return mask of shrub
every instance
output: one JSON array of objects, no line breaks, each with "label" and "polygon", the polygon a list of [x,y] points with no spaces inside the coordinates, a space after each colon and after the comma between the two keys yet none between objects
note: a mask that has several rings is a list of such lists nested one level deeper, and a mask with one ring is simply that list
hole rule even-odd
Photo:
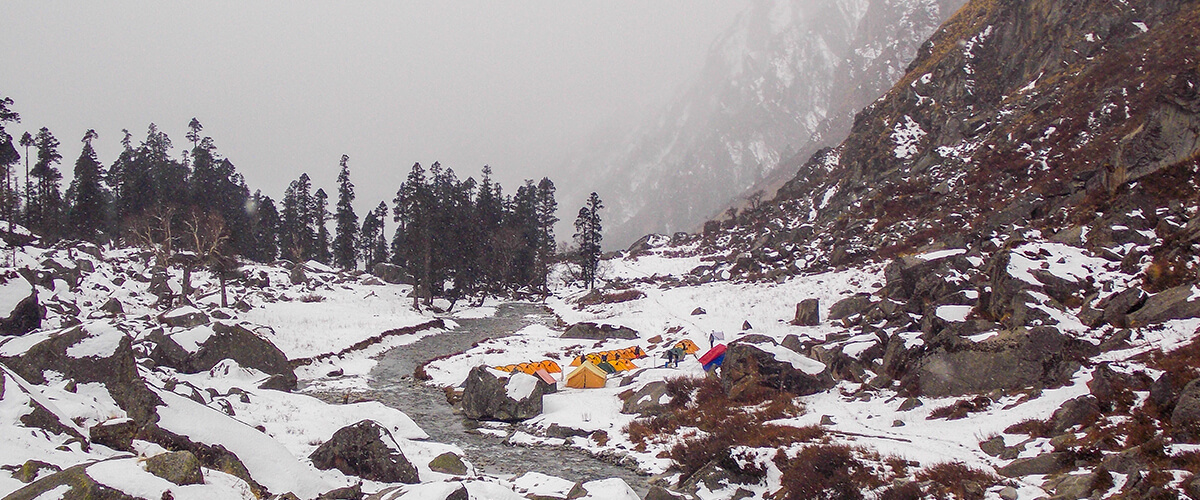
[{"label": "shrub", "polygon": [[641,299],[645,297],[645,293],[635,289],[627,289],[619,291],[608,293],[595,290],[578,299],[576,303],[577,307],[581,307],[593,305],[618,303]]},{"label": "shrub", "polygon": [[938,498],[946,498],[950,496],[955,498],[972,500],[983,498],[983,491],[1000,482],[1000,478],[991,473],[956,462],[946,462],[932,465],[920,471],[915,475],[918,481],[927,481],[931,483],[927,492],[930,496]]},{"label": "shrub", "polygon": [[1053,424],[1048,420],[1042,420],[1031,418],[1015,423],[1003,431],[1009,434],[1026,434],[1032,437],[1044,437],[1049,438],[1053,428]]},{"label": "shrub", "polygon": [[960,419],[965,417],[970,413],[983,411],[990,407],[992,402],[987,396],[978,396],[969,400],[960,400],[950,405],[932,410],[930,414],[927,418],[928,420],[943,418],[950,420]]},{"label": "shrub", "polygon": [[314,293],[309,293],[299,297],[300,302],[309,303],[323,302],[326,298],[324,296]]},{"label": "shrub", "polygon": [[782,472],[781,490],[774,495],[777,498],[791,500],[825,499],[832,500],[856,500],[864,498],[863,491],[868,491],[879,486],[882,481],[873,474],[869,466],[855,456],[856,449],[846,445],[814,445],[802,449],[796,458],[790,459],[781,451],[775,456],[775,462]]}]

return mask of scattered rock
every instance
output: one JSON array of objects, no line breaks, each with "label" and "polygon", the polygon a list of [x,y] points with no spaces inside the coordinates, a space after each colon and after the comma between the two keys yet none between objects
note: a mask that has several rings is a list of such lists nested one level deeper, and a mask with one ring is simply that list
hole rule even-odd
[{"label": "scattered rock", "polygon": [[1102,317],[1103,321],[1118,327],[1126,327],[1126,315],[1142,307],[1145,303],[1148,296],[1141,288],[1132,287],[1120,292],[1109,296],[1097,303],[1097,308],[1103,311]]},{"label": "scattered rock", "polygon": [[100,308],[100,310],[113,316],[117,315],[124,314],[124,309],[122,303],[117,298],[113,297],[107,300]]},{"label": "scattered rock", "polygon": [[1058,434],[1078,425],[1086,427],[1096,420],[1101,414],[1099,403],[1096,397],[1089,395],[1083,395],[1064,402],[1053,414],[1051,418],[1053,423],[1052,432]]},{"label": "scattered rock", "polygon": [[388,263],[381,262],[374,265],[371,270],[372,275],[390,284],[412,284],[413,280],[411,276],[403,267]]},{"label": "scattered rock", "polygon": [[830,308],[828,315],[828,320],[840,320],[858,314],[865,312],[872,304],[871,295],[866,293],[859,293],[840,300],[834,303]]},{"label": "scattered rock", "polygon": [[95,444],[100,444],[119,451],[132,451],[132,442],[136,435],[138,428],[136,422],[127,418],[119,418],[100,423],[88,429],[91,442]]},{"label": "scattered rock", "polygon": [[601,325],[589,322],[582,322],[574,325],[567,329],[561,336],[561,338],[574,339],[597,340],[612,339],[620,339],[631,340],[639,338],[638,332],[630,328],[605,324]]},{"label": "scattered rock", "polygon": [[411,484],[419,482],[417,469],[409,462],[388,430],[375,422],[368,420],[364,420],[338,430],[330,439],[315,450],[309,457],[318,469],[327,470],[335,468],[343,473],[374,481],[387,482],[400,482]]},{"label": "scattered rock", "polygon": [[1068,452],[1051,452],[1029,458],[1017,459],[996,471],[1001,475],[1007,477],[1018,477],[1036,474],[1052,474],[1063,470],[1073,464],[1073,460]]},{"label": "scattered rock", "polygon": [[744,321],[742,325],[742,331],[747,331],[752,330],[752,326],[748,321]]},{"label": "scattered rock", "polygon": [[306,272],[303,265],[295,265],[289,273],[289,280],[291,284],[296,285],[307,283],[308,279]]},{"label": "scattered rock", "polygon": [[321,494],[317,498],[317,500],[362,500],[363,496],[363,493],[361,489],[361,483],[357,483],[348,487],[337,488]]},{"label": "scattered rock", "polygon": [[1102,467],[1098,467],[1095,471],[1079,474],[1065,474],[1048,480],[1041,486],[1045,489],[1054,491],[1054,499],[1073,500],[1090,498],[1094,491],[1105,491],[1113,486],[1113,479],[1110,473]]},{"label": "scattered rock", "polygon": [[146,470],[151,473],[178,485],[203,484],[204,480],[200,462],[194,454],[189,451],[179,451],[160,454],[149,458],[146,463]]},{"label": "scattered rock", "polygon": [[13,472],[13,477],[18,480],[24,483],[30,483],[36,480],[44,471],[48,471],[52,473],[63,470],[58,466],[37,460],[28,460]]},{"label": "scattered rock", "polygon": [[297,378],[285,354],[272,343],[254,332],[239,324],[228,324],[217,322],[211,325],[214,334],[200,344],[197,351],[189,355],[182,367],[175,367],[186,373],[197,373],[208,370],[224,359],[232,359],[242,366],[255,369],[274,376],[281,376],[282,380],[276,381],[281,389],[290,391],[295,388]]},{"label": "scattered rock", "polygon": [[1065,383],[1080,366],[1089,346],[1083,342],[1065,335],[1051,327],[1039,327],[1031,329],[1017,328],[980,342],[958,339],[926,352],[916,361],[916,365],[903,379],[902,385],[919,387],[920,394],[937,397],[989,392],[996,389],[1019,389],[1032,386],[1056,387]]},{"label": "scattered rock", "polygon": [[684,498],[681,494],[674,493],[660,486],[655,485],[651,487],[644,498],[644,500],[680,500]]},{"label": "scattered rock", "polygon": [[663,381],[653,381],[640,388],[624,400],[621,412],[628,414],[634,414],[646,416],[663,414],[667,409],[667,405],[662,402],[667,392],[667,384]]},{"label": "scattered rock", "polygon": [[979,446],[981,450],[990,456],[998,456],[1003,452],[1006,447],[1004,438],[1001,436],[995,436],[987,440],[980,442]]},{"label": "scattered rock", "polygon": [[76,465],[41,478],[13,492],[4,498],[8,500],[33,500],[51,497],[47,493],[53,491],[54,498],[98,500],[135,500],[137,498],[99,483],[87,475],[86,469],[95,462],[84,463]]},{"label": "scattered rock", "polygon": [[210,321],[209,317],[203,312],[191,306],[184,306],[160,314],[157,319],[162,323],[169,327],[180,328],[191,328],[206,324]]},{"label": "scattered rock", "polygon": [[705,315],[707,312],[704,308],[700,307],[696,307],[691,313],[692,316]]},{"label": "scattered rock", "polygon": [[819,325],[820,321],[819,314],[820,310],[819,305],[819,299],[813,298],[803,300],[797,304],[793,324],[801,326],[814,326]]},{"label": "scattered rock", "polygon": [[542,393],[536,377],[522,373],[505,374],[491,369],[486,366],[477,366],[471,370],[465,382],[461,404],[465,415],[469,418],[480,420],[494,420],[512,422],[526,420],[542,413]]},{"label": "scattered rock", "polygon": [[917,398],[913,397],[909,397],[904,400],[901,404],[898,409],[900,411],[908,411],[921,406],[924,404]]},{"label": "scattered rock", "polygon": [[429,464],[430,469],[436,472],[447,474],[463,476],[469,472],[467,466],[457,454],[450,452],[446,452],[434,458]]},{"label": "scattered rock", "polygon": [[1200,438],[1200,379],[1194,379],[1187,384],[1181,392],[1171,416],[1171,423],[1176,432],[1191,439]]}]

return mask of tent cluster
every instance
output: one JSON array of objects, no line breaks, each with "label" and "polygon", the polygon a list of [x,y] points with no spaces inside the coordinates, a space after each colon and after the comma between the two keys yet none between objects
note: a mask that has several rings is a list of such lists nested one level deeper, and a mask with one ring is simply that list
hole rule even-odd
[{"label": "tent cluster", "polygon": [[619,364],[629,368],[619,368],[615,371],[620,371],[637,368],[632,364],[631,360],[644,358],[648,355],[638,346],[633,346],[625,349],[597,352],[586,354],[577,357],[572,361],[571,366],[579,366],[586,361],[590,361],[598,366],[607,363],[611,365],[615,368]]},{"label": "tent cluster", "polygon": [[539,370],[543,370],[549,373],[561,373],[562,370],[558,364],[551,360],[548,359],[536,362],[528,362],[516,364],[512,364],[503,366],[495,366],[494,369],[508,373],[516,371],[528,374],[533,375]]}]

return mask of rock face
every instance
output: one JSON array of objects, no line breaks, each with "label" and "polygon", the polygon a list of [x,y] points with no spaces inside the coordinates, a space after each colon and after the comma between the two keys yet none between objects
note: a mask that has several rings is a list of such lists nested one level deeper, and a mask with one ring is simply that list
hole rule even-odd
[{"label": "rock face", "polygon": [[411,484],[419,482],[417,470],[407,459],[388,430],[371,420],[365,420],[338,430],[330,439],[315,450],[309,457],[317,468],[325,470],[335,468],[345,474],[379,482],[401,482]]},{"label": "rock face", "polygon": [[622,413],[643,415],[643,416],[660,414],[666,411],[667,407],[663,400],[667,393],[667,384],[663,381],[652,381],[630,395],[630,396],[624,400],[621,411]]},{"label": "rock face", "polygon": [[537,382],[537,378],[523,373],[514,373],[507,377],[502,377],[503,373],[494,371],[485,366],[477,366],[471,370],[465,382],[461,404],[465,415],[469,418],[480,420],[494,420],[512,422],[525,420],[541,414],[543,393]]},{"label": "rock face", "polygon": [[561,338],[593,340],[616,339],[625,339],[630,340],[639,338],[638,332],[629,328],[621,326],[615,326],[606,324],[600,325],[589,322],[582,322],[574,325],[569,328],[562,334]]},{"label": "rock face", "polygon": [[1171,416],[1171,422],[1176,431],[1185,436],[1200,437],[1200,379],[1194,379],[1185,386],[1180,395]]},{"label": "rock face", "polygon": [[721,386],[732,399],[759,386],[801,395],[808,395],[833,387],[834,381],[824,365],[779,345],[767,336],[751,335],[729,344],[722,367],[721,376]]},{"label": "rock face", "polygon": [[181,452],[163,453],[149,458],[146,463],[146,470],[151,473],[178,485],[203,484],[204,480],[199,460],[190,451],[179,451]]},{"label": "rock face", "polygon": [[1081,341],[1069,337],[1050,327],[1008,331],[979,343],[963,339],[956,339],[923,354],[917,361],[917,366],[907,374],[904,382],[918,388],[922,395],[937,397],[986,392],[996,389],[1016,389],[1038,385],[1052,387],[1064,384],[1080,366],[1086,347]]},{"label": "rock face", "polygon": [[1196,286],[1189,284],[1162,291],[1148,298],[1140,309],[1127,315],[1128,326],[1142,326],[1159,323],[1173,319],[1180,319],[1200,317],[1200,293],[1195,293]]}]

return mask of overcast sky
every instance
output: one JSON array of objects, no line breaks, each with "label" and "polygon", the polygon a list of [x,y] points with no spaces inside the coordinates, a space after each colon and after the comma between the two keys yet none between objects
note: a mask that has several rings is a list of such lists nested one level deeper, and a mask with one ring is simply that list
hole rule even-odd
[{"label": "overcast sky", "polygon": [[252,187],[278,199],[288,183],[304,171],[333,194],[339,156],[348,153],[360,211],[392,197],[413,162],[441,161],[465,179],[489,163],[510,194],[522,179],[550,176],[561,188],[571,180],[554,177],[567,151],[578,148],[601,126],[627,127],[660,109],[702,65],[710,44],[749,0],[651,0],[476,2],[443,1],[219,2],[145,1],[80,2],[8,0],[0,23],[0,95],[12,96],[23,123],[8,126],[13,136],[47,126],[62,141],[63,172],[69,179],[84,131],[92,127],[101,134],[96,146],[103,163],[110,164],[120,150],[121,129],[128,128],[139,143],[153,121],[182,147],[186,123],[197,116],[222,155],[231,159]]}]

